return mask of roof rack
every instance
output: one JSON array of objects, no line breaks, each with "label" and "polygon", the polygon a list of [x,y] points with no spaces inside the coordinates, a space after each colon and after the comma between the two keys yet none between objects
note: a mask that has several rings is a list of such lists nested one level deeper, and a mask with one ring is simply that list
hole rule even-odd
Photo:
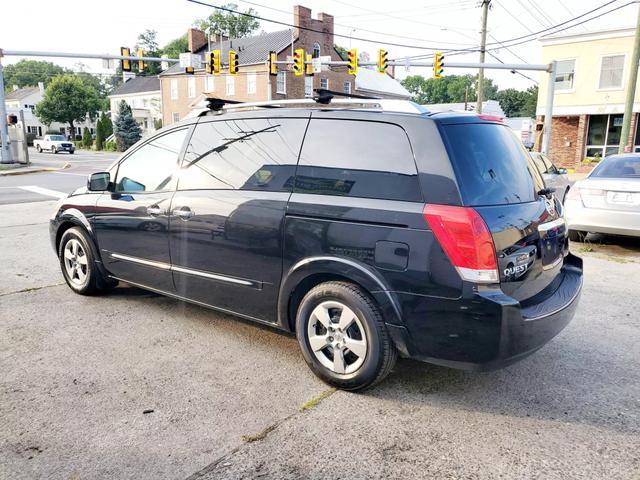
[{"label": "roof rack", "polygon": [[[331,91],[324,89],[315,89],[316,94],[313,98],[273,100],[269,101],[247,102],[210,97],[205,99],[206,108],[201,108],[189,116],[203,116],[213,113],[219,114],[225,111],[233,111],[243,109],[272,108],[313,106],[324,106],[352,108],[371,108],[383,111],[402,113],[422,114],[430,112],[424,107],[408,100],[384,99],[375,97]],[[347,97],[335,99],[335,96]]]}]

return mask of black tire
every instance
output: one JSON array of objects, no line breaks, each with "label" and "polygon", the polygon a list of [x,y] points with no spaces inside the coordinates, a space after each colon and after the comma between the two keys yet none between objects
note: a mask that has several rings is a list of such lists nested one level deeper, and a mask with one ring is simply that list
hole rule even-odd
[{"label": "black tire", "polygon": [[[91,241],[80,227],[72,227],[64,232],[60,241],[58,252],[59,261],[63,276],[69,287],[75,292],[82,295],[91,295],[107,289],[116,284],[109,279],[105,279],[96,265],[94,251],[92,248]],[[79,242],[80,248],[76,257],[79,263],[80,273],[70,273],[65,256],[65,250],[68,246],[71,251],[74,244],[71,242]],[[86,264],[81,264],[83,256]],[[81,274],[84,274],[84,279],[81,279]]]},{"label": "black tire", "polygon": [[75,150],[72,150],[68,153],[73,154],[74,154]]},{"label": "black tire", "polygon": [[[333,281],[317,285],[305,295],[298,309],[296,320],[296,333],[304,357],[310,369],[323,381],[335,387],[345,390],[354,391],[369,388],[383,380],[391,371],[397,359],[397,352],[389,335],[378,307],[365,291],[356,285],[347,282]],[[312,312],[322,304],[326,305],[332,302],[346,305],[356,316],[359,322],[357,325],[353,323],[349,330],[355,325],[357,337],[361,324],[366,347],[366,353],[362,362],[356,370],[346,373],[337,373],[323,364],[312,350],[309,339],[309,328],[325,328],[313,320]],[[345,366],[348,358],[359,358],[346,347],[345,338],[352,334],[342,333],[344,352]],[[333,356],[333,347],[328,345],[322,352],[331,362],[329,355]],[[350,366],[356,366],[354,361]],[[331,335],[326,329],[327,335]]]},{"label": "black tire", "polygon": [[580,242],[584,242],[587,234],[587,232],[578,230],[569,230],[569,238],[571,241]]},{"label": "black tire", "polygon": [[566,198],[569,191],[569,187],[567,187],[564,192],[561,203],[563,206],[565,203]]},{"label": "black tire", "polygon": [[40,145],[38,145],[37,144],[36,149],[38,153],[42,153],[42,149]]},{"label": "black tire", "polygon": [[51,149],[51,153],[57,154],[58,152],[56,147],[54,146],[52,146]]}]

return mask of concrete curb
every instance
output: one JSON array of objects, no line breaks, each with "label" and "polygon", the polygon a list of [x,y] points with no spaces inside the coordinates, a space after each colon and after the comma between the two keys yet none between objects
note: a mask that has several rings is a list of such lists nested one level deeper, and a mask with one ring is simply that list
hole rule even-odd
[{"label": "concrete curb", "polygon": [[37,168],[26,167],[23,169],[17,168],[19,169],[12,170],[0,171],[0,177],[3,176],[26,175],[27,174],[49,172],[53,172],[65,169],[70,168],[71,164],[69,162],[65,162],[62,166],[57,168],[49,167],[35,167]]}]

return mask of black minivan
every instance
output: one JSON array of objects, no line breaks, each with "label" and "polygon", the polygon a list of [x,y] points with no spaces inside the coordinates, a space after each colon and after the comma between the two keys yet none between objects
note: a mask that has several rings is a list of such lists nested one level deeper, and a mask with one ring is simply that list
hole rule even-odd
[{"label": "black minivan", "polygon": [[324,108],[271,108],[207,114],[168,127],[131,148],[105,172],[92,174],[86,186],[62,200],[50,224],[51,239],[68,285],[80,295],[107,290],[119,281],[295,333],[308,366],[324,381],[341,389],[356,390],[376,384],[390,372],[398,355],[456,368],[491,369],[509,364],[536,351],[562,330],[574,315],[582,285],[582,261],[568,251],[567,231],[560,204],[546,187],[526,151],[508,127],[489,117],[460,113],[398,113],[376,109]]}]

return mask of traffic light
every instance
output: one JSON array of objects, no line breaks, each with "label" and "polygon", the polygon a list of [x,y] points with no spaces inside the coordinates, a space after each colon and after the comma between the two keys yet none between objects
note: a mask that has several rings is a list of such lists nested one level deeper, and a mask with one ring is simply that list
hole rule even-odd
[{"label": "traffic light", "polygon": [[229,50],[229,73],[232,75],[237,75],[239,66],[238,55],[238,53],[232,50]]},{"label": "traffic light", "polygon": [[[127,59],[121,59],[121,70],[124,72],[130,72],[131,70],[131,61]],[[120,55],[123,56],[130,56],[130,49],[126,47],[121,47],[120,50]]]},{"label": "traffic light", "polygon": [[314,74],[313,70],[312,55],[310,54],[306,54],[305,73],[308,76],[313,76]]},{"label": "traffic light", "polygon": [[357,49],[353,48],[355,49],[350,49],[347,54],[348,56],[348,74],[352,75],[356,75],[358,67],[358,64]]},{"label": "traffic light", "polygon": [[[146,62],[143,61],[145,60],[140,60],[139,58],[138,63],[138,68],[139,72],[143,72],[147,66]],[[144,53],[142,49],[140,47],[137,51],[137,56],[140,57],[144,57]]]},{"label": "traffic light", "polygon": [[382,74],[385,74],[388,67],[388,53],[387,51],[383,49],[379,49],[378,56],[378,72]]},{"label": "traffic light", "polygon": [[194,67],[192,66],[189,66],[185,67],[185,73],[187,74],[194,75],[195,71]]},{"label": "traffic light", "polygon": [[208,60],[205,65],[207,73],[216,75],[220,75],[220,50],[214,50],[210,52],[209,51]]},{"label": "traffic light", "polygon": [[435,55],[434,59],[433,72],[433,77],[436,79],[442,78],[444,69],[444,56],[441,52],[436,52]]},{"label": "traffic light", "polygon": [[295,76],[302,76],[304,73],[304,65],[305,53],[303,48],[299,48],[294,50],[293,61],[293,68]]},{"label": "traffic light", "polygon": [[277,63],[276,65],[277,57],[277,52],[273,51],[269,51],[268,63],[269,75],[273,76],[277,76]]}]

